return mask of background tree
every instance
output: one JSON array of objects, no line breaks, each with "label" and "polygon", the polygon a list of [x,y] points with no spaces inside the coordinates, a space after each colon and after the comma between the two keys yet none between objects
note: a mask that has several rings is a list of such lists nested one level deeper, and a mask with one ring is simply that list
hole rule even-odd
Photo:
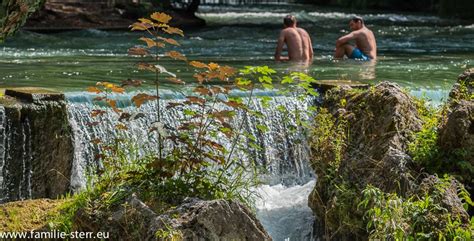
[{"label": "background tree", "polygon": [[3,42],[6,37],[13,34],[25,23],[27,18],[44,4],[45,0],[5,0],[0,2],[1,3],[0,10],[0,42]]}]

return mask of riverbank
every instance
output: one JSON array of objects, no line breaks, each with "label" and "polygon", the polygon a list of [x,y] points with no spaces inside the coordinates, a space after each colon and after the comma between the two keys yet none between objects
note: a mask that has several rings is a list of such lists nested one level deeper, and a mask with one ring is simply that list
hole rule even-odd
[{"label": "riverbank", "polygon": [[[46,2],[42,8],[29,17],[23,28],[25,30],[39,32],[57,32],[73,30],[91,29],[106,30],[128,30],[130,25],[135,22],[139,17],[143,16],[152,11],[140,5],[118,5],[115,7],[109,7],[104,3],[87,2],[81,3],[62,3]],[[192,13],[182,11],[172,10],[163,10],[173,17],[171,24],[184,29],[205,26],[205,21],[197,17]],[[159,11],[163,11],[161,8]]]}]

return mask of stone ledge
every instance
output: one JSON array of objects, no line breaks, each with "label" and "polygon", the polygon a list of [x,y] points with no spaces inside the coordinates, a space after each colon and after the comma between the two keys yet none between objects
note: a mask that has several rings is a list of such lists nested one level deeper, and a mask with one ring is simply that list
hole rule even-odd
[{"label": "stone ledge", "polygon": [[5,89],[5,96],[8,96],[13,97],[19,100],[30,102],[43,101],[61,101],[65,100],[65,96],[63,93],[57,92],[53,90],[40,88],[28,87],[22,87],[20,88],[11,88]]}]

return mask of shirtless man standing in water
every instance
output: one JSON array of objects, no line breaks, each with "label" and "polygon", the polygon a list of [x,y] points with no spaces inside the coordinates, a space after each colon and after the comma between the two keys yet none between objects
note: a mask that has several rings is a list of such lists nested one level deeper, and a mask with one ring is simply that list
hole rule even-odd
[{"label": "shirtless man standing in water", "polygon": [[[296,27],[296,18],[291,15],[287,15],[284,19],[284,29],[282,30],[278,39],[277,47],[275,53],[275,60],[278,61],[287,61],[287,60],[299,62],[303,62],[307,63],[312,61],[313,57],[313,51],[311,39],[308,33],[304,29]],[[288,53],[288,57],[282,57],[281,55],[284,44],[286,44]]]},{"label": "shirtless man standing in water", "polygon": [[[371,60],[375,60],[377,56],[377,50],[375,37],[372,31],[365,26],[362,18],[356,16],[350,20],[349,25],[352,31],[352,32],[346,35],[339,38],[336,42],[336,47],[335,51],[334,58],[338,59],[343,58],[345,54],[348,58],[367,61]],[[354,40],[356,45],[355,47],[348,43],[352,40]]]}]

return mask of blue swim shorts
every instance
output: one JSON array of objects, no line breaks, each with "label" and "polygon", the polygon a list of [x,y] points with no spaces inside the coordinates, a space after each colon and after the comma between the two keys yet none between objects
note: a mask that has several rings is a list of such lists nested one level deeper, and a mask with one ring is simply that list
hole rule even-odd
[{"label": "blue swim shorts", "polygon": [[360,49],[356,48],[354,48],[350,57],[348,58],[359,60],[367,61],[371,60],[368,56],[363,53]]}]

